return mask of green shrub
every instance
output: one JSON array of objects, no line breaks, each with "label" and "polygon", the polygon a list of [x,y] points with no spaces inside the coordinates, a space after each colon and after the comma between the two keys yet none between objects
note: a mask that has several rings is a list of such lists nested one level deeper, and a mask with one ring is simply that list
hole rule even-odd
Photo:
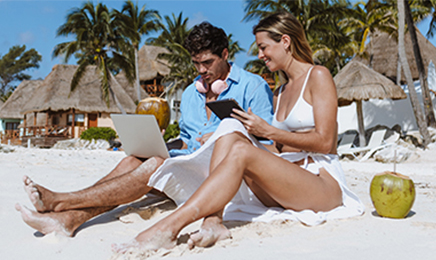
[{"label": "green shrub", "polygon": [[90,140],[95,139],[93,140],[103,139],[108,141],[111,140],[115,139],[117,136],[116,131],[109,127],[93,127],[84,131],[80,136],[80,138],[86,140]]},{"label": "green shrub", "polygon": [[167,141],[178,136],[180,133],[180,131],[177,120],[176,122],[175,120],[174,123],[169,125],[166,129],[165,132],[164,136],[164,140]]}]

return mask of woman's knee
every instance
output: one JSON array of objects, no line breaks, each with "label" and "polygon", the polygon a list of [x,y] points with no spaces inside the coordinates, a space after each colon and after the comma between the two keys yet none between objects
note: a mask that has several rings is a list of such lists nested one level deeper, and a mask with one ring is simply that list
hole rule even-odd
[{"label": "woman's knee", "polygon": [[232,145],[229,151],[228,156],[230,158],[234,160],[244,161],[248,158],[250,153],[254,147],[252,144],[247,142],[243,140],[236,140]]}]

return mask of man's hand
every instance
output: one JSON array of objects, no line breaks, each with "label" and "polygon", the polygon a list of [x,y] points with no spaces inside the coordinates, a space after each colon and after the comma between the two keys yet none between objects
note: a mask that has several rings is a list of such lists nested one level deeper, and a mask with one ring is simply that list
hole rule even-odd
[{"label": "man's hand", "polygon": [[197,136],[196,141],[200,142],[200,145],[202,145],[212,136],[213,132],[209,133],[204,134],[202,137],[198,137]]},{"label": "man's hand", "polygon": [[231,115],[232,117],[237,119],[242,122],[248,133],[252,134],[259,137],[264,137],[268,138],[266,135],[270,129],[271,126],[264,120],[252,112],[251,107],[249,107],[247,112],[245,112],[235,109],[232,110],[232,114]]}]

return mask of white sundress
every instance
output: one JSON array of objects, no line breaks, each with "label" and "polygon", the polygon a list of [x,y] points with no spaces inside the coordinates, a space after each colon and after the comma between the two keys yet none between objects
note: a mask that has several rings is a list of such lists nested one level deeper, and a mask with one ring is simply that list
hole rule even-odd
[{"label": "white sundress", "polygon": [[[329,219],[334,219],[347,218],[364,214],[364,206],[358,197],[352,192],[347,187],[343,171],[337,155],[329,154],[330,155],[302,152],[296,153],[287,153],[275,154],[278,156],[292,162],[311,157],[316,165],[316,168],[323,168],[338,182],[342,192],[343,204],[335,209],[325,212],[315,212],[311,210],[296,211],[277,207],[265,207],[243,181],[239,190],[232,200],[225,207],[223,216],[223,220],[254,221],[268,222],[274,220],[290,220],[299,221],[309,226],[318,225]],[[172,199],[179,206],[185,202],[201,185],[208,176],[210,159],[212,154],[215,142],[218,138],[236,131],[243,134],[257,147],[266,150],[266,148],[249,134],[241,123],[235,119],[224,119],[214,133],[204,145],[197,151],[189,155],[181,156],[167,159],[156,171],[150,178],[148,185],[163,192]]]}]

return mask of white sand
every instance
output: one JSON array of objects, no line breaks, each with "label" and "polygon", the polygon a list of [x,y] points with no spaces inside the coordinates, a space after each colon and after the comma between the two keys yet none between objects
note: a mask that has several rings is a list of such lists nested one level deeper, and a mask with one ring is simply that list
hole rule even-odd
[{"label": "white sand", "polygon": [[[393,169],[392,165],[379,163],[372,160],[366,162],[342,161],[349,187],[362,199],[366,207],[366,213],[362,216],[344,220],[330,221],[317,227],[307,227],[295,222],[253,223],[231,223],[233,239],[221,242],[212,248],[187,250],[186,235],[179,239],[182,243],[173,250],[160,252],[148,258],[157,259],[165,258],[190,259],[380,259],[433,259],[436,250],[436,147],[433,143],[430,150],[419,152],[420,158],[412,162],[408,161],[397,165],[397,172],[410,176],[416,184],[417,196],[409,218],[398,220],[376,217],[369,195],[369,184],[374,174]],[[111,244],[128,242],[140,231],[148,227],[167,214],[171,212],[167,204],[152,210],[144,210],[137,214],[135,208],[146,208],[147,201],[124,206],[94,219],[84,224],[73,238],[59,237],[52,234],[44,236],[25,224],[13,206],[18,202],[28,207],[33,208],[22,186],[22,175],[28,175],[36,182],[56,191],[70,191],[85,187],[93,183],[106,174],[125,154],[121,152],[95,151],[73,151],[18,148],[15,152],[6,154],[0,152],[0,222],[1,226],[0,259],[43,259],[47,260],[64,259],[116,259],[111,250]],[[199,228],[198,222],[185,229],[182,233],[191,232]],[[128,255],[125,259],[139,259],[137,255]]]}]

